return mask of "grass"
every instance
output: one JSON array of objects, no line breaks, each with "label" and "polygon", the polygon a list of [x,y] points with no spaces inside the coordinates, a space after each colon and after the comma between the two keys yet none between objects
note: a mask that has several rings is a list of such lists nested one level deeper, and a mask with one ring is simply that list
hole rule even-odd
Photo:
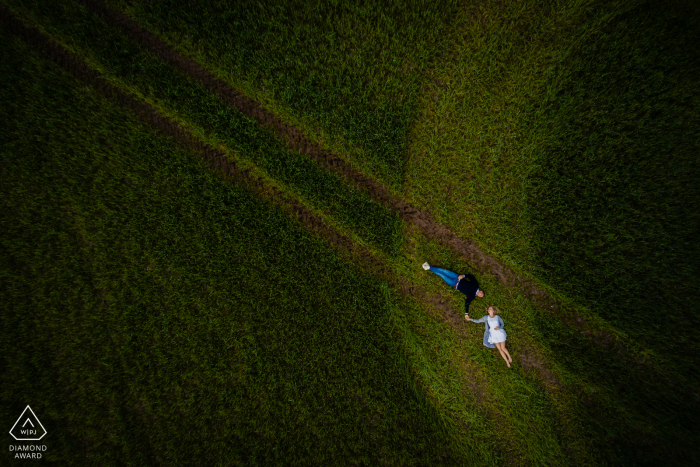
[{"label": "grass", "polygon": [[[483,328],[462,322],[460,297],[418,266],[424,260],[461,272],[474,268],[372,204],[358,193],[309,162],[71,2],[53,3],[7,2],[104,73],[113,82],[189,126],[200,137],[232,148],[382,252],[396,275],[424,287],[434,297],[406,296],[355,265],[349,265],[270,205],[216,179],[208,170],[84,87],[79,87],[7,37],[11,60],[3,65],[4,86],[3,181],[3,328],[25,331],[3,334],[3,411],[7,425],[30,393],[48,415],[47,429],[61,437],[49,446],[52,458],[80,463],[333,464],[686,465],[696,458],[698,404],[692,367],[693,326],[679,331],[680,342],[668,342],[664,314],[678,306],[692,311],[697,284],[696,213],[697,92],[692,79],[698,58],[690,49],[698,31],[675,10],[652,3],[540,2],[460,8],[431,6],[420,19],[418,4],[395,14],[385,4],[376,16],[358,7],[286,5],[276,10],[249,4],[157,7],[113,1],[235,85],[346,157],[522,273],[535,278],[564,302],[558,315],[542,310],[487,274],[478,277],[490,298],[474,305],[473,316],[491,302],[501,308],[516,366],[509,372],[498,355],[480,345]],[[581,316],[630,345],[630,355],[619,355],[583,336],[570,322]],[[398,61],[374,60],[379,42],[349,34],[365,27],[372,38],[402,37],[381,50]],[[657,273],[660,288],[674,294],[650,302],[640,279]],[[218,13],[205,29],[192,9]],[[376,208],[366,228],[361,213]],[[310,21],[316,13],[331,19],[326,23]],[[390,122],[371,135],[377,121]],[[242,17],[233,34],[226,27]]]},{"label": "grass", "polygon": [[[665,370],[657,380],[643,370],[628,367],[615,352],[592,348],[557,319],[538,313],[530,325],[561,366],[611,396],[607,403],[586,409],[600,417],[579,417],[610,448],[608,463],[623,463],[624,452],[637,456],[636,464],[683,463],[680,451],[690,452],[698,439],[690,411],[697,411],[698,395],[680,389],[697,387],[698,375],[695,363],[699,259],[696,239],[698,235],[698,100],[698,27],[686,9],[658,2],[553,4],[534,2],[469,12],[473,18],[470,29],[454,36],[455,47],[439,60],[424,98],[422,115],[417,119],[405,191],[410,199],[517,270],[533,277],[566,303],[573,317],[583,309],[607,322]],[[658,435],[656,461],[639,451],[655,430]],[[611,429],[611,419],[625,420],[630,431]],[[672,331],[674,319],[681,319],[683,330]],[[676,450],[677,441],[687,446]]]},{"label": "grass", "polygon": [[386,288],[382,282],[337,259],[331,249],[285,218],[278,209],[214,178],[191,156],[142,126],[138,121],[36,57],[27,47],[3,32],[7,60],[2,61],[2,101],[9,105],[2,122],[2,289],[3,421],[9,423],[20,403],[30,402],[49,432],[46,460],[64,463],[138,465],[164,463],[221,465],[332,464],[339,458],[358,463],[428,464],[440,462],[448,444],[429,406],[420,400],[401,364],[401,353],[391,334]]},{"label": "grass", "polygon": [[314,3],[295,1],[267,4],[255,1],[244,1],[232,3],[169,1],[153,4],[118,1],[109,3],[121,7],[219,75],[247,93],[268,104],[299,126],[326,139],[328,144],[342,148],[352,156],[352,162],[374,173],[390,187],[397,188],[402,184],[405,167],[406,139],[410,132],[419,97],[423,73],[433,60],[458,8],[458,2],[373,2],[366,5],[340,2]]},{"label": "grass", "polygon": [[[698,251],[697,178],[698,93],[695,78],[700,61],[694,47],[699,35],[688,2],[633,2],[531,2],[506,5],[495,2],[450,10],[451,18],[440,23],[448,37],[430,42],[429,60],[416,62],[420,86],[407,85],[394,92],[394,99],[418,99],[418,110],[408,135],[406,164],[401,183],[406,197],[519,272],[536,280],[553,294],[608,321],[661,360],[671,356],[679,370],[698,378],[692,361],[696,312],[683,317],[688,323],[675,339],[658,338],[658,317],[678,309],[693,310],[698,299]],[[322,93],[296,91],[267,67],[297,56],[293,71],[284,70],[302,84],[305,77],[335,74],[346,46],[339,43],[305,52],[326,34],[326,23],[288,25],[289,11],[296,9],[299,19],[313,9],[288,2],[284,8],[266,10],[263,21],[240,21],[231,33],[231,19],[252,17],[260,6],[201,6],[218,11],[206,28],[197,23],[203,19],[191,11],[198,6],[173,3],[167,8],[115,0],[115,4],[238,87],[324,140],[343,133],[332,125],[321,131],[312,122],[336,119],[335,109],[304,107],[310,98],[329,100],[347,96],[341,88],[327,85]],[[436,21],[430,9],[423,20],[394,17],[392,25],[379,25],[358,12],[355,28],[378,28],[389,35],[397,24],[412,29],[417,21]],[[372,80],[387,61],[361,61],[365,92],[390,95],[389,88]],[[375,155],[363,154],[363,144],[348,142],[341,149],[349,159],[364,158],[365,163],[385,150],[374,144]],[[326,14],[341,31],[347,18],[328,5]],[[356,55],[370,54],[372,45],[357,42]],[[390,178],[366,165],[366,169],[391,185]],[[425,42],[417,38],[413,54],[423,50]],[[408,64],[399,49],[392,56]],[[650,296],[650,281],[657,284]]]},{"label": "grass", "polygon": [[[447,4],[426,8],[417,2],[393,12],[391,4],[378,5],[370,16],[362,6],[309,5],[291,2],[273,8],[254,2],[233,5],[169,1],[166,6],[113,0],[114,4],[224,79],[266,105],[433,214],[456,231],[567,302],[583,307],[611,323],[624,320],[624,332],[657,356],[682,355],[682,372],[693,372],[695,312],[683,317],[689,323],[675,340],[657,338],[659,317],[676,309],[693,310],[698,299],[697,198],[698,69],[696,12],[688,2],[662,2],[532,1],[506,5],[493,1],[470,7]],[[376,165],[388,152],[405,154],[402,165]],[[391,138],[376,141],[370,127],[402,136],[400,144]],[[401,116],[383,105],[393,100],[402,105]],[[378,114],[383,115],[384,124],[363,126]],[[353,124],[364,129],[361,136],[351,136]],[[648,295],[650,280],[658,291]],[[403,37],[401,45],[391,38]]]},{"label": "grass", "polygon": [[[543,310],[499,283],[496,277],[482,275],[479,279],[489,298],[473,303],[472,317],[480,317],[487,304],[498,305],[505,322],[509,349],[516,363],[516,376],[501,373],[505,368],[499,355],[482,347],[483,327],[454,328],[451,332],[461,334],[460,345],[465,353],[456,358],[474,363],[489,381],[488,390],[493,398],[489,403],[497,407],[520,436],[529,437],[552,430],[558,441],[556,448],[545,446],[543,441],[532,447],[527,458],[534,462],[550,462],[554,465],[656,465],[661,463],[681,465],[693,457],[693,448],[698,436],[694,421],[698,413],[697,405],[692,403],[692,395],[679,388],[693,379],[682,380],[674,368],[663,366],[654,370],[633,364],[608,347],[598,345],[581,334],[575,327],[562,322],[562,317],[575,319],[581,311],[565,305],[557,314]],[[454,259],[453,253],[419,236],[411,235],[415,240],[414,265],[419,258],[431,258],[431,263],[457,271],[469,270],[470,266]],[[520,358],[524,355],[540,355],[542,364],[528,365]],[[444,285],[437,277],[427,274],[420,283]],[[553,373],[558,383],[551,384],[543,374],[542,367]],[[461,297],[455,297],[452,308],[458,310],[462,307]],[[520,387],[519,377],[531,381],[527,389]]]},{"label": "grass", "polygon": [[[641,5],[618,17],[573,53],[566,69],[554,73],[561,78],[545,86],[561,96],[538,109],[544,119],[555,123],[548,140],[537,155],[527,184],[531,200],[525,214],[535,233],[533,245],[540,257],[534,262],[537,273],[549,283],[592,308],[609,321],[622,323],[631,338],[661,353],[671,353],[675,362],[698,375],[692,362],[697,349],[695,328],[700,322],[696,311],[700,288],[700,249],[696,240],[700,234],[699,177],[700,96],[695,78],[700,72],[700,57],[695,46],[700,39],[700,31],[681,17],[682,11],[670,11],[664,6]],[[659,340],[659,324],[676,316],[677,310],[685,310],[681,319],[687,323],[670,338]]]},{"label": "grass", "polygon": [[255,122],[209,93],[199,85],[126,38],[121,32],[105,24],[95,15],[73,1],[66,0],[34,7],[32,2],[13,1],[12,6],[30,18],[58,40],[89,60],[93,66],[120,87],[161,108],[165,113],[214,143],[232,149],[255,164],[272,178],[279,181],[300,197],[333,217],[340,225],[350,229],[362,239],[376,246],[385,254],[394,254],[401,241],[401,227],[397,215],[369,198],[357,188],[350,186],[333,173],[325,171],[298,151],[287,148],[284,143],[262,129]]},{"label": "grass", "polygon": [[[612,324],[659,359],[678,369],[679,378],[698,381],[693,363],[699,259],[696,239],[700,225],[697,207],[699,100],[696,78],[700,66],[696,46],[699,31],[684,8],[653,2],[614,3],[578,2],[545,4],[536,2],[473,12],[470,30],[454,36],[455,47],[446,52],[433,73],[413,139],[406,193],[413,202],[427,208],[462,235],[475,239],[484,249],[541,284],[563,300],[585,308]],[[672,337],[661,330],[682,309],[684,328]]]}]

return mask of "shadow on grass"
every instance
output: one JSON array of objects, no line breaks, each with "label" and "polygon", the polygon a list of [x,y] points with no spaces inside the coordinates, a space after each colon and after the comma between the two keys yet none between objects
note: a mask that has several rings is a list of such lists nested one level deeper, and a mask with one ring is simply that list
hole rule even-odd
[{"label": "shadow on grass", "polygon": [[637,369],[617,364],[613,356],[586,343],[583,338],[543,315],[540,320],[541,333],[568,368],[619,395],[622,407],[588,407],[599,414],[598,430],[606,431],[606,410],[626,411],[632,429],[628,436],[617,435],[607,442],[613,461],[638,465],[683,464],[699,441],[694,421],[700,414],[697,397],[679,393],[670,381],[679,380],[691,386],[699,381],[696,363],[700,318],[696,312],[700,297],[700,193],[700,92],[696,82],[700,72],[700,27],[685,18],[685,11],[650,1],[632,9],[592,35],[557,71],[546,86],[556,97],[530,110],[546,141],[529,177],[528,217],[536,227],[533,260],[544,280],[620,328],[623,333],[672,363],[673,380],[660,380]]},{"label": "shadow on grass", "polygon": [[700,157],[700,93],[696,84],[700,71],[700,28],[683,20],[682,11],[670,11],[663,6],[643,5],[618,18],[580,48],[557,74],[564,76],[548,84],[557,91],[557,98],[544,104],[537,118],[554,127],[530,175],[529,216],[538,229],[534,240],[535,263],[548,282],[608,320],[619,323],[620,328],[643,345],[661,351],[672,351],[683,360],[696,354],[700,315],[692,312],[700,300]]}]

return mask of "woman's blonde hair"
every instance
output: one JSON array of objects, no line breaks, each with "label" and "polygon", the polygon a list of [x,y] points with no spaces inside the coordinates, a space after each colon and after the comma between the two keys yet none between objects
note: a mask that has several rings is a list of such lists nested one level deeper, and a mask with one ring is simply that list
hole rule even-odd
[{"label": "woman's blonde hair", "polygon": [[488,307],[487,310],[488,312],[488,308],[493,308],[494,310],[494,315],[500,313],[500,310],[495,306],[492,305]]}]

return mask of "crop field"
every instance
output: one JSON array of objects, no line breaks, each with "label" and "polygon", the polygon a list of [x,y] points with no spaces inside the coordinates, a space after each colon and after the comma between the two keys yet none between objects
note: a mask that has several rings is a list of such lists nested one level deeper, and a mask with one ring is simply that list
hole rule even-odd
[{"label": "crop field", "polygon": [[[700,371],[700,68],[700,8],[692,1],[422,1],[0,0],[0,425],[9,430],[28,404],[47,431],[41,441],[17,441],[7,432],[0,465],[21,465],[20,444],[41,446],[42,461],[55,465],[281,466],[536,465],[700,465]],[[490,304],[500,308],[513,361],[509,369],[497,351],[482,346],[484,327],[464,321],[464,296],[420,266],[425,263],[476,276],[487,297],[472,301],[470,316],[480,318]]]}]

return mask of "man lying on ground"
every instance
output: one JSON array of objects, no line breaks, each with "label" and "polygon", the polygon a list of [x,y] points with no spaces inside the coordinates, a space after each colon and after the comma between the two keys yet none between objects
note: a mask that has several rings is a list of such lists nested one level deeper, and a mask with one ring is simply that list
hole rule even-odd
[{"label": "man lying on ground", "polygon": [[475,297],[484,298],[484,292],[479,289],[479,284],[472,274],[460,275],[456,273],[448,270],[435,267],[431,267],[427,262],[422,265],[425,270],[429,270],[443,279],[451,287],[453,287],[466,295],[465,306],[465,318],[468,318],[469,305]]}]

